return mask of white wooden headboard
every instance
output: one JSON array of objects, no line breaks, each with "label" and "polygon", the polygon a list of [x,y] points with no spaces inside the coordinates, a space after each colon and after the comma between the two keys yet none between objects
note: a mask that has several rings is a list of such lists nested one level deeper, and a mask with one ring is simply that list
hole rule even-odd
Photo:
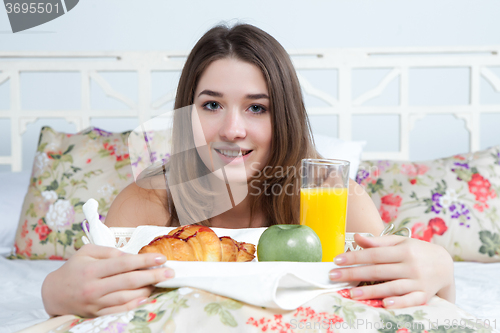
[{"label": "white wooden headboard", "polygon": [[[490,68],[500,66],[500,47],[438,48],[337,49],[320,49],[294,50],[289,52],[299,75],[304,93],[323,100],[326,106],[308,108],[309,115],[338,115],[338,137],[349,141],[352,137],[352,119],[354,115],[386,114],[399,115],[399,152],[364,152],[363,159],[409,159],[409,135],[414,122],[429,114],[451,114],[463,120],[469,133],[470,150],[478,150],[480,146],[480,115],[487,113],[500,113],[500,104],[480,104],[480,77],[484,78],[496,91],[500,92],[500,79]],[[160,98],[153,100],[151,92],[151,76],[154,71],[180,72],[188,52],[0,52],[0,85],[10,81],[10,105],[8,110],[0,110],[0,118],[10,119],[11,133],[11,155],[0,157],[0,164],[12,165],[12,171],[20,171],[22,167],[22,150],[21,137],[28,124],[40,118],[63,118],[75,125],[77,131],[89,126],[92,118],[136,117],[142,122],[162,113],[161,107],[175,98],[175,90],[168,91]],[[81,107],[77,110],[21,110],[21,92],[20,74],[24,72],[80,72],[81,84]],[[408,104],[410,87],[408,77],[409,70],[415,68],[467,68],[470,72],[469,80],[470,98],[468,105],[448,106],[415,106]],[[352,71],[361,68],[390,69],[387,75],[374,87],[356,98],[352,97]],[[137,72],[138,103],[117,91],[98,73],[107,72]],[[312,85],[299,71],[312,70],[336,70],[338,93],[334,96]],[[129,110],[92,110],[90,104],[90,85],[91,79],[100,86],[108,96],[124,103]],[[366,102],[380,95],[397,77],[399,82],[399,104],[391,106],[366,106]]]}]

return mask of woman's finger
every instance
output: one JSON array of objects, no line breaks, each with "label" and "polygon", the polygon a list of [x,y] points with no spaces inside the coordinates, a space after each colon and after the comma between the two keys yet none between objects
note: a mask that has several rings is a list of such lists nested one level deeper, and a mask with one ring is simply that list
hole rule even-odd
[{"label": "woman's finger", "polygon": [[347,252],[336,256],[334,260],[335,264],[340,266],[347,265],[370,264],[382,264],[402,262],[404,259],[404,252],[399,249],[392,247],[376,247],[372,248],[368,248],[363,250]]},{"label": "woman's finger", "polygon": [[427,297],[424,291],[415,291],[408,294],[400,296],[392,297],[385,298],[383,301],[384,307],[392,309],[409,307],[416,306],[425,305],[427,301]]},{"label": "woman's finger", "polygon": [[125,304],[117,306],[109,307],[101,309],[98,311],[96,311],[95,316],[102,316],[115,313],[126,312],[134,309],[141,305],[146,303],[148,299],[149,298],[140,297],[139,298],[132,300]]},{"label": "woman's finger", "polygon": [[98,302],[101,308],[106,308],[124,305],[136,299],[149,297],[154,289],[155,288],[151,286],[145,287],[133,290],[123,290],[114,292],[101,297]]},{"label": "woman's finger", "polygon": [[395,235],[382,236],[372,237],[366,237],[359,234],[355,234],[354,239],[357,244],[363,248],[383,247],[392,246],[396,245],[408,239],[409,238],[401,236]]},{"label": "woman's finger", "polygon": [[85,255],[91,257],[95,259],[105,259],[119,257],[127,254],[115,248],[106,246],[100,246],[92,244],[86,244],[80,248],[80,250],[76,253],[79,255]]},{"label": "woman's finger", "polygon": [[109,277],[103,279],[99,282],[103,295],[117,291],[124,290],[132,290],[145,287],[146,286],[154,285],[158,283],[174,277],[175,275],[174,271],[170,268],[157,268],[157,269],[133,271]]},{"label": "woman's finger", "polygon": [[352,299],[365,299],[384,298],[394,296],[398,296],[407,294],[417,289],[417,284],[415,280],[409,279],[400,279],[378,284],[367,286],[358,287],[350,289],[350,295]]},{"label": "woman's finger", "polygon": [[410,277],[408,272],[404,265],[398,264],[379,264],[377,265],[369,265],[334,269],[329,272],[330,279],[334,281],[380,281],[400,279],[408,278]]},{"label": "woman's finger", "polygon": [[94,270],[88,274],[93,274],[97,277],[108,277],[119,274],[141,269],[144,269],[160,265],[166,262],[166,258],[164,255],[153,253],[148,253],[146,254],[136,254],[138,255],[128,254],[113,258],[108,258],[110,259],[96,261],[89,269]]}]

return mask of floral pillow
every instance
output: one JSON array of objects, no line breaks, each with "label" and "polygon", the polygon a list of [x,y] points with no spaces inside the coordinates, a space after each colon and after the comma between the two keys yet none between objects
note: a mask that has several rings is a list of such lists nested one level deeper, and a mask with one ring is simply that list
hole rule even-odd
[{"label": "floral pillow", "polygon": [[394,223],[396,228],[407,227],[412,230],[412,237],[438,244],[446,248],[456,261],[472,261],[489,262],[500,261],[500,145],[485,150],[425,162],[391,161],[363,161],[357,175],[357,182],[363,186],[376,204],[384,223]]},{"label": "floral pillow", "polygon": [[89,128],[77,134],[58,133],[49,127],[42,127],[29,186],[23,205],[14,245],[15,251],[11,257],[26,259],[67,259],[83,245],[81,238],[84,234],[81,224],[84,219],[82,206],[90,197],[99,201],[99,212],[103,219],[116,195],[133,180],[130,164],[127,141],[130,132],[112,133],[95,128]]},{"label": "floral pillow", "polygon": [[171,151],[172,136],[170,131],[162,130],[164,131],[154,130],[142,132],[142,128],[137,128],[130,133],[128,140],[129,155],[133,175],[135,181],[141,174],[141,173],[149,167],[154,167],[162,164],[169,160]]}]

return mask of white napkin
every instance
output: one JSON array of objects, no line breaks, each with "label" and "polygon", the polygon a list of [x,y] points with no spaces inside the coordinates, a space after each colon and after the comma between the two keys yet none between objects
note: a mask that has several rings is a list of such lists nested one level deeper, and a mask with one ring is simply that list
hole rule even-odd
[{"label": "white napkin", "polygon": [[[168,261],[165,266],[172,268],[175,272],[175,278],[160,282],[155,286],[165,288],[191,287],[200,289],[258,306],[288,310],[293,310],[319,295],[324,293],[333,292],[341,289],[354,287],[357,283],[353,282],[331,282],[328,277],[328,272],[337,266],[332,262],[311,263],[305,262],[197,262],[180,261]],[[116,241],[112,231],[99,220],[97,212],[97,202],[92,198],[83,207],[83,211],[89,223],[90,240],[98,245],[116,247]],[[174,228],[170,227],[144,226],[138,226],[133,232],[128,243],[120,249],[125,252],[135,254],[145,245],[149,244],[155,237],[166,234]],[[257,245],[260,236],[266,228],[235,229],[211,228],[219,236],[229,236],[238,241],[243,241]]]},{"label": "white napkin", "polygon": [[[89,233],[87,234],[88,240],[92,243],[97,245],[115,247],[116,242],[115,237],[112,231],[105,225],[101,222],[99,218],[98,207],[98,202],[94,199],[90,198],[82,207],[82,209],[89,225]],[[84,230],[85,230],[86,226],[83,226]],[[84,239],[83,242],[87,243]]]},{"label": "white napkin", "polygon": [[156,287],[170,288],[187,286],[200,289],[258,306],[288,310],[293,310],[321,294],[336,291],[341,289],[354,287],[356,283],[344,282],[331,282],[328,277],[328,272],[337,266],[333,263],[285,262],[249,262],[245,263],[211,262],[202,262],[170,261],[165,265],[175,270],[175,278],[159,283]]}]

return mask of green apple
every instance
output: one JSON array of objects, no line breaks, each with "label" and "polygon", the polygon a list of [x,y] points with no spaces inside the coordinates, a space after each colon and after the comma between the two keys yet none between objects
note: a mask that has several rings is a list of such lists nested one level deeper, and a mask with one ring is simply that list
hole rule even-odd
[{"label": "green apple", "polygon": [[309,262],[320,262],[322,259],[322,249],[320,240],[316,233],[309,227],[304,225],[275,225],[271,226],[263,232],[259,240],[257,248],[257,256],[259,261],[286,261]]}]

